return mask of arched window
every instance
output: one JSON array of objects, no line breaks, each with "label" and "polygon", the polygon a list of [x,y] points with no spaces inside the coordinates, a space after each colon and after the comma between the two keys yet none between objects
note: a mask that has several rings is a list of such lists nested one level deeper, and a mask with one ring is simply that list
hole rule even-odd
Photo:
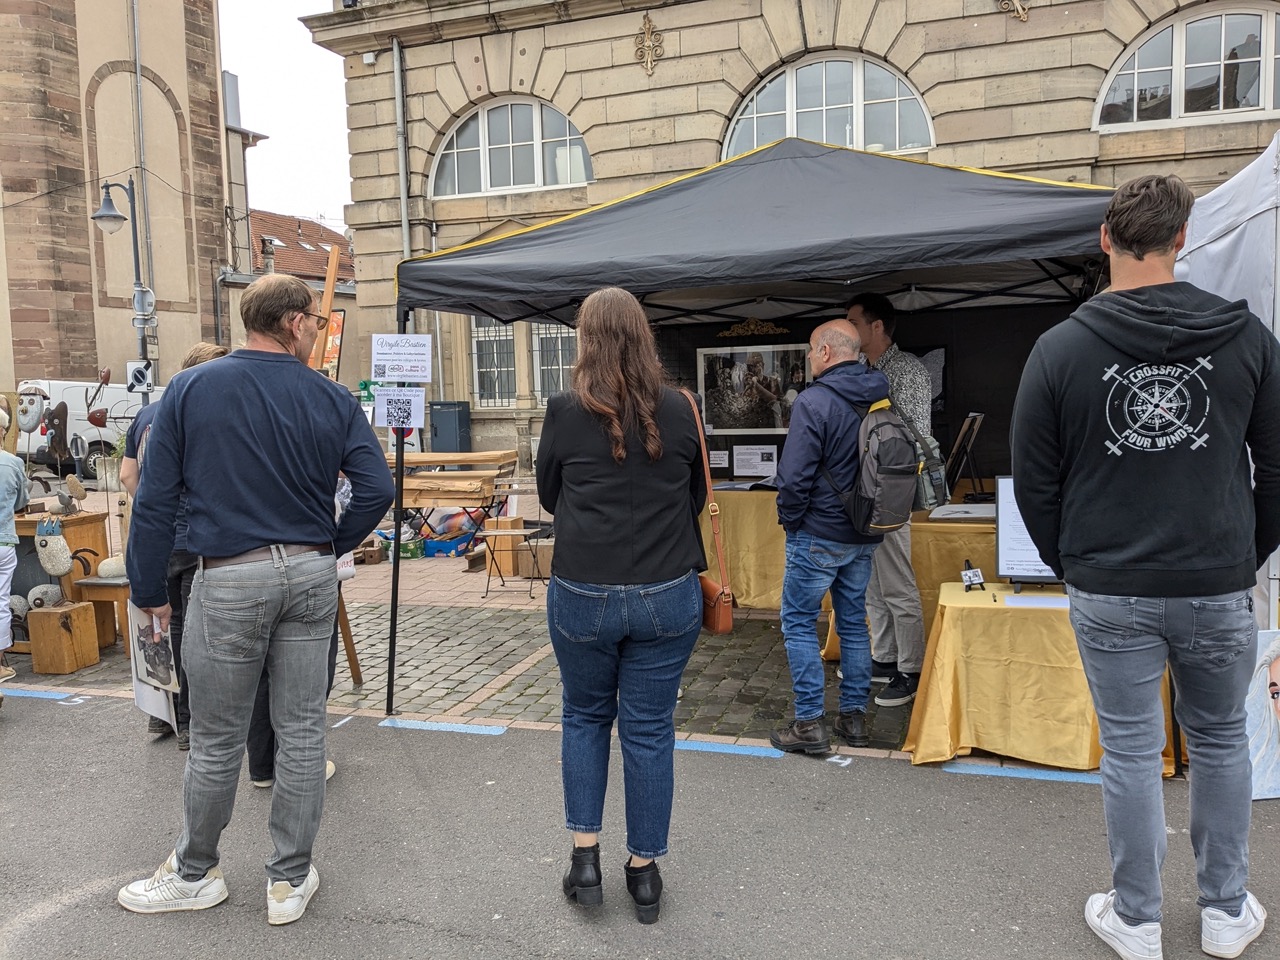
[{"label": "arched window", "polygon": [[875,151],[907,152],[928,149],[934,144],[931,124],[920,97],[901,75],[882,64],[859,56],[802,61],[785,67],[763,83],[743,105],[732,123],[723,154],[727,159],[786,136]]},{"label": "arched window", "polygon": [[1124,51],[1104,83],[1095,116],[1095,128],[1106,131],[1135,126],[1165,126],[1251,120],[1280,113],[1280,61],[1276,35],[1280,34],[1280,3],[1227,4],[1200,5],[1172,20],[1159,23]]},{"label": "arched window", "polygon": [[581,134],[565,115],[547,104],[531,101],[508,101],[485,106],[464,118],[455,126],[437,157],[432,180],[432,196],[439,197],[500,192],[511,192],[586,183],[593,179],[590,159]]}]

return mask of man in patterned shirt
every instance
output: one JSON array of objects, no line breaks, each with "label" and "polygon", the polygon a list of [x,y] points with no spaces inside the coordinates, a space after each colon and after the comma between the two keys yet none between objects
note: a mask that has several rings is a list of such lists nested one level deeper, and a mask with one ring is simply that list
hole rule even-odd
[{"label": "man in patterned shirt", "polygon": [[[872,680],[888,684],[874,700],[880,706],[898,706],[910,703],[916,695],[925,649],[921,601],[911,562],[911,523],[885,536],[873,559],[873,571],[865,599],[871,628]],[[886,296],[865,292],[850,300],[846,317],[856,327],[867,362],[889,379],[891,401],[896,411],[923,435],[931,435],[930,412],[933,388],[929,374],[919,358],[900,350],[893,338],[896,324],[894,307]]]}]

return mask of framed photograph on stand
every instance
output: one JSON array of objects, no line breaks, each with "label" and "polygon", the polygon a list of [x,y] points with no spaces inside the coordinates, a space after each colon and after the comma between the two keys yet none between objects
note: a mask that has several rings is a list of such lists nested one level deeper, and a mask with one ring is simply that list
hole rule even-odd
[{"label": "framed photograph on stand", "polygon": [[790,420],[790,410],[796,396],[809,380],[807,361],[808,345],[804,343],[751,347],[742,346],[701,348],[697,349],[698,391],[702,396],[704,419],[717,435],[786,434]]},{"label": "framed photograph on stand", "polygon": [[954,491],[960,478],[967,474],[973,483],[973,491],[978,494],[984,494],[981,480],[973,460],[973,446],[985,416],[979,412],[970,412],[966,417],[957,434],[946,462],[945,470],[948,489]]}]

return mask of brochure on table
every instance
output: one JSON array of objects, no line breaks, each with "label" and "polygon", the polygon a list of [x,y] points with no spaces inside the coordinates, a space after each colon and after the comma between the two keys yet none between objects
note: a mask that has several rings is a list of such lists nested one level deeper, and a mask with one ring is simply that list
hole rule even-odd
[{"label": "brochure on table", "polygon": [[1052,569],[1043,563],[1022,519],[1014,497],[1013,480],[1011,476],[996,477],[996,539],[997,577],[1005,578],[1014,583],[1054,583],[1059,582]]}]

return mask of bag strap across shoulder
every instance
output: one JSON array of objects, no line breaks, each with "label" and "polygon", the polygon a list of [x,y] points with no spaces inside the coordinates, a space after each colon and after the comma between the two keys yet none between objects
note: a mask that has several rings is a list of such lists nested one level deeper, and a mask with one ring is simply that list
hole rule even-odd
[{"label": "bag strap across shoulder", "polygon": [[728,568],[725,560],[721,537],[718,505],[714,499],[708,454],[705,442],[705,432],[696,402],[690,392],[681,390],[691,407],[698,436],[707,494],[707,508],[710,518],[720,576],[720,584],[722,591],[731,593]]}]

